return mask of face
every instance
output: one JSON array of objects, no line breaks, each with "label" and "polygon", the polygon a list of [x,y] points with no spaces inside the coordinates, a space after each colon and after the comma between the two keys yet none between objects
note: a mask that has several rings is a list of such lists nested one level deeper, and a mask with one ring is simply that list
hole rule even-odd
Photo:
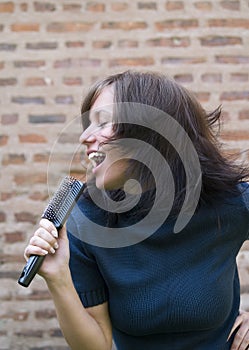
[{"label": "face", "polygon": [[90,118],[90,124],[87,129],[84,130],[80,137],[80,142],[87,147],[87,154],[92,165],[92,172],[95,178],[97,188],[101,189],[112,190],[122,188],[126,180],[125,177],[125,172],[128,166],[128,161],[122,157],[117,147],[114,147],[110,144],[101,144],[107,141],[112,135],[112,121],[113,111],[114,93],[112,85],[104,88],[94,103],[90,111],[89,120]]}]

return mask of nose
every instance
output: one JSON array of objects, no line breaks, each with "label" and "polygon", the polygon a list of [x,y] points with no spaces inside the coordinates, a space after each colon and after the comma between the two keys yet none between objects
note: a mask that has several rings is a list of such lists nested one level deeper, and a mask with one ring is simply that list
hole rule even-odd
[{"label": "nose", "polygon": [[90,126],[85,130],[84,130],[80,136],[79,141],[82,144],[94,143],[96,140],[96,136],[92,127]]}]

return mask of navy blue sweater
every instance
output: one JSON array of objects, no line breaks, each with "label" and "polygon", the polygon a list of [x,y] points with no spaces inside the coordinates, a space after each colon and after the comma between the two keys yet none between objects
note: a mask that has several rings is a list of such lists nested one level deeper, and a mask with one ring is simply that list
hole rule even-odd
[{"label": "navy blue sweater", "polygon": [[[84,306],[89,307],[108,301],[114,339],[118,350],[221,350],[230,349],[232,339],[227,343],[227,337],[238,314],[240,299],[240,291],[236,260],[239,249],[249,234],[249,188],[243,195],[227,199],[211,206],[201,206],[186,227],[178,234],[173,233],[174,221],[169,219],[154,233],[140,243],[118,248],[106,248],[87,243],[91,234],[91,221],[104,225],[106,218],[102,210],[84,197],[80,198],[78,205],[73,211],[67,223],[71,251],[70,266],[74,284]],[[120,215],[117,227],[129,226],[129,217]]]}]

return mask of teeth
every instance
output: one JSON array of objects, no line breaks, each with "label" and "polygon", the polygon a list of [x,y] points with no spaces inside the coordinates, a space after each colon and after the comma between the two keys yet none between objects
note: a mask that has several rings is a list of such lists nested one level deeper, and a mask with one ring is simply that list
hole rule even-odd
[{"label": "teeth", "polygon": [[105,154],[101,152],[93,152],[91,153],[90,153],[88,157],[89,159],[92,163],[94,167],[95,167],[101,163],[105,158]]}]

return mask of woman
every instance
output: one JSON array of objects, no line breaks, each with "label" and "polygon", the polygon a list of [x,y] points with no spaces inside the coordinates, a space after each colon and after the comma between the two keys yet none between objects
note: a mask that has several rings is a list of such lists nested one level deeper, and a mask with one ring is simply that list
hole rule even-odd
[{"label": "woman", "polygon": [[87,172],[87,187],[68,220],[67,229],[63,228],[59,236],[54,226],[47,220],[42,220],[25,251],[26,260],[32,254],[47,255],[39,273],[45,278],[55,304],[61,328],[68,343],[72,349],[100,350],[111,349],[113,336],[118,350],[181,350],[189,349],[202,350],[245,349],[248,345],[248,313],[239,314],[239,285],[236,261],[236,255],[249,233],[249,185],[244,181],[249,174],[246,170],[229,162],[221,153],[215,134],[215,123],[220,118],[220,108],[207,115],[192,94],[169,78],[155,73],[128,72],[111,76],[93,86],[82,104],[83,132],[79,140],[85,147],[92,166]]}]

